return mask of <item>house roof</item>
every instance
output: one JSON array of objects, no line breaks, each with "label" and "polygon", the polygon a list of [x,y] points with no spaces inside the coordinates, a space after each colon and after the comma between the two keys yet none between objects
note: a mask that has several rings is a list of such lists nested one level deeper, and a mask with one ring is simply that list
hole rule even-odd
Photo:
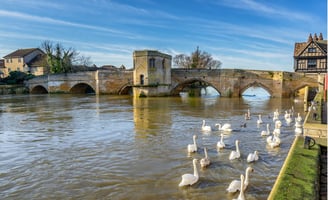
[{"label": "house roof", "polygon": [[37,48],[29,48],[25,49],[19,49],[3,57],[6,58],[19,57],[23,57],[33,52],[34,51],[38,50],[42,52],[44,52],[41,49]]},{"label": "house roof", "polygon": [[294,56],[298,56],[312,43],[316,44],[324,53],[327,53],[327,40],[323,40],[322,34],[320,34],[319,39],[314,33],[314,38],[313,39],[311,34],[310,34],[307,42],[295,43],[294,52]]},{"label": "house roof", "polygon": [[313,41],[300,43],[295,43],[294,54],[294,56],[299,56],[311,43],[315,43],[319,48],[323,50],[324,53],[327,53],[327,40],[321,40],[317,41]]},{"label": "house roof", "polygon": [[320,40],[315,42],[317,42],[317,43],[324,52],[327,53],[327,40]]},{"label": "house roof", "polygon": [[36,56],[28,63],[27,64],[31,67],[38,67],[43,66],[46,61],[46,55],[44,54],[40,54]]}]

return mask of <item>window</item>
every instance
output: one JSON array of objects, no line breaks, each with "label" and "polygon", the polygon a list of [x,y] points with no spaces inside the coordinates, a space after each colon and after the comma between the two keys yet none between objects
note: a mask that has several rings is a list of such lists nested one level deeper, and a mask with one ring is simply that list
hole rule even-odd
[{"label": "window", "polygon": [[140,76],[140,85],[144,85],[144,75],[142,73]]},{"label": "window", "polygon": [[308,48],[308,53],[315,53],[316,52],[316,48],[310,47],[312,48]]},{"label": "window", "polygon": [[309,59],[308,62],[308,68],[316,68],[317,63],[316,59]]},{"label": "window", "polygon": [[18,58],[18,63],[22,62],[21,61],[21,58]]},{"label": "window", "polygon": [[154,58],[150,58],[149,61],[149,68],[155,68],[155,59]]},{"label": "window", "polygon": [[6,59],[6,62],[9,63],[11,61],[8,59]]}]

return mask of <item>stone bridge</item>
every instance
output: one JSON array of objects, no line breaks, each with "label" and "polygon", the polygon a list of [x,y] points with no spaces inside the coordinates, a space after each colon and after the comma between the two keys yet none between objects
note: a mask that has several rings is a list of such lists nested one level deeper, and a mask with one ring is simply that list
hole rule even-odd
[{"label": "stone bridge", "polygon": [[[211,86],[217,90],[221,96],[234,97],[240,97],[244,91],[253,86],[261,87],[269,93],[271,97],[291,97],[299,90],[307,86],[312,87],[318,87],[318,83],[317,79],[307,76],[303,73],[277,71],[255,70],[229,69],[191,69],[171,68],[171,84],[165,86],[168,88],[166,93],[152,96],[164,96],[177,95],[185,88],[195,83],[199,83],[204,86]],[[82,93],[110,94],[117,95],[128,94],[132,95],[133,82],[133,70],[98,70],[92,71],[75,73],[48,75],[37,77],[26,82],[26,85],[29,89],[30,93]],[[157,88],[156,84],[148,87]]]}]

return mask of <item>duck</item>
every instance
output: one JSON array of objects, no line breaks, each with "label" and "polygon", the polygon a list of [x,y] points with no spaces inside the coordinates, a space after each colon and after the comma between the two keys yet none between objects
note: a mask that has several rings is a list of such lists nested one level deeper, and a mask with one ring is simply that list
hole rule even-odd
[{"label": "duck", "polygon": [[222,132],[221,135],[220,141],[217,142],[217,147],[218,149],[222,149],[225,148],[225,144],[223,140],[224,138],[224,136]]},{"label": "duck", "polygon": [[192,174],[184,174],[181,176],[182,178],[181,182],[179,183],[179,187],[181,187],[195,184],[199,179],[199,176],[197,168],[197,161],[198,161],[197,159],[193,159],[193,165],[194,173]]},{"label": "duck", "polygon": [[[229,185],[227,189],[225,190],[230,193],[234,193],[238,191],[242,191],[240,189],[241,181],[239,180],[233,180]],[[244,182],[244,190],[248,187],[249,183],[249,176],[250,172],[252,172],[255,170],[251,167],[247,167],[245,171],[245,178],[243,184]]]},{"label": "duck", "polygon": [[267,124],[267,129],[266,130],[262,130],[261,132],[261,136],[266,136],[270,135],[270,129],[269,128],[270,124]]},{"label": "duck", "polygon": [[259,152],[255,150],[254,153],[249,153],[247,159],[247,161],[248,163],[257,161],[259,158],[258,153]]},{"label": "duck", "polygon": [[205,157],[200,160],[200,164],[202,168],[204,168],[210,165],[210,160],[207,153],[207,149],[208,148],[204,147],[204,151]]},{"label": "duck", "polygon": [[263,122],[261,116],[261,114],[259,114],[258,117],[257,124],[262,124]]},{"label": "duck", "polygon": [[[241,191],[240,189],[240,192],[237,198],[238,199],[232,199],[235,200],[245,200],[246,198],[245,197],[244,190],[246,189],[242,189]],[[244,177],[241,173],[240,178],[240,188],[244,188]]]},{"label": "duck", "polygon": [[222,127],[220,123],[218,123],[214,125],[219,128],[218,129],[218,130],[227,132],[231,132],[232,131],[231,126],[231,124],[229,123],[222,124],[224,125]]},{"label": "duck", "polygon": [[205,120],[203,120],[202,127],[202,131],[208,131],[208,132],[212,131],[212,130],[211,126],[207,125],[206,124]]},{"label": "duck", "polygon": [[229,156],[229,160],[232,160],[240,158],[240,153],[239,148],[238,144],[239,146],[239,140],[236,140],[235,143],[236,147],[236,151],[231,151],[230,155]]},{"label": "duck", "polygon": [[195,135],[193,135],[193,144],[188,144],[187,148],[189,153],[197,152],[197,147],[196,140],[197,136]]}]

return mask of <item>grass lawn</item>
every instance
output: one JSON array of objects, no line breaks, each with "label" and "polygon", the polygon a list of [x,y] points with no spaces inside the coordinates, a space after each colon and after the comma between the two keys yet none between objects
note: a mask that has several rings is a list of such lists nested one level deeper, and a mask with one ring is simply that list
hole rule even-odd
[{"label": "grass lawn", "polygon": [[318,196],[319,184],[319,167],[320,145],[317,144],[310,149],[303,149],[304,139],[301,135],[294,142],[294,148],[290,150],[290,155],[286,160],[276,184],[276,186],[270,195],[271,199],[279,200],[302,199],[318,199],[317,194]]}]

